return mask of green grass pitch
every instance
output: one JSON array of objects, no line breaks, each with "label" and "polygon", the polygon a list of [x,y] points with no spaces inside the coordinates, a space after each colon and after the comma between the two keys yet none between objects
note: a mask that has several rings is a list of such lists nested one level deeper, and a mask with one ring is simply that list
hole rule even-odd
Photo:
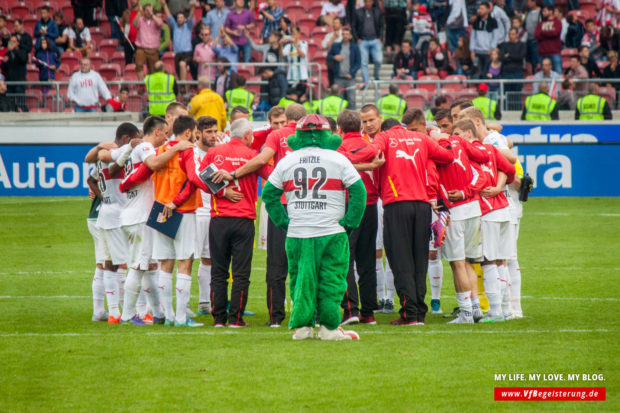
[{"label": "green grass pitch", "polygon": [[[211,317],[198,317],[207,327],[188,330],[160,326],[140,328],[92,322],[91,282],[94,262],[92,242],[85,221],[90,202],[85,198],[0,198],[0,317],[0,411],[266,411],[270,412],[307,411],[403,412],[424,411],[620,411],[620,329],[618,319],[620,312],[620,198],[531,199],[525,206],[519,243],[519,259],[522,271],[524,319],[491,325],[449,326],[441,316],[428,316],[425,327],[389,326],[394,315],[378,315],[378,326],[356,326],[362,340],[355,342],[292,341],[290,330],[266,328],[265,251],[255,251],[248,308],[258,314],[247,318],[252,327],[238,331],[213,328]],[[607,389],[607,402],[494,402],[493,389],[497,386],[601,386]],[[496,373],[559,373],[602,374],[605,381],[521,382],[495,381]],[[445,264],[442,306],[445,312],[456,305],[451,272]],[[192,307],[197,306],[197,282],[193,282]]]}]

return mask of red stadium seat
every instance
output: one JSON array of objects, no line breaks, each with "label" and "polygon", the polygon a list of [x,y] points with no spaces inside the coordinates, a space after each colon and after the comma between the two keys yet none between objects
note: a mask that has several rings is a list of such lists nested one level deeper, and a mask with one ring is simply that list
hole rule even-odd
[{"label": "red stadium seat", "polygon": [[414,80],[412,76],[407,76],[403,79],[402,79],[398,77],[393,77],[392,80],[397,81],[408,81],[408,83],[399,83],[398,86],[401,94],[402,93],[403,94],[409,91],[413,86],[413,82]]},{"label": "red stadium seat", "polygon": [[62,71],[57,70],[55,73],[55,80],[58,81],[68,81],[69,79],[69,77]]},{"label": "red stadium seat", "polygon": [[34,32],[36,25],[39,20],[36,16],[30,15],[28,16],[27,16],[23,19],[24,25],[25,30],[32,36],[34,36]]},{"label": "red stadium seat", "polygon": [[616,103],[616,90],[612,87],[603,87],[599,88],[599,96],[603,97],[607,100],[609,105],[610,105],[610,109],[614,110]]},{"label": "red stadium seat", "polygon": [[111,63],[119,64],[121,66],[125,66],[125,58],[124,51],[117,51],[113,53],[113,55],[109,58],[108,62]]},{"label": "red stadium seat", "polygon": [[312,14],[313,15],[320,16],[321,10],[322,12],[322,5],[318,4],[320,5],[313,5],[307,9],[308,13]]},{"label": "red stadium seat", "polygon": [[403,99],[406,99],[407,108],[418,108],[423,110],[425,107],[425,103],[427,99],[426,94],[420,90],[411,90],[403,94]]},{"label": "red stadium seat", "polygon": [[39,0],[41,1],[34,1],[33,10],[36,15],[39,16],[39,12],[40,8],[46,6],[50,8],[52,14],[57,11],[61,9],[60,8],[57,2],[53,1],[43,1]]},{"label": "red stadium seat", "polygon": [[466,76],[462,75],[449,75],[447,76],[446,76],[445,80],[458,81],[459,83],[453,83],[443,85],[443,90],[450,91],[450,90],[455,91],[460,91],[465,87],[465,83],[460,83],[464,80],[466,80]]},{"label": "red stadium seat", "polygon": [[469,89],[464,89],[460,92],[452,92],[448,95],[451,97],[455,100],[458,99],[467,99],[472,100],[478,96],[477,89],[475,88],[467,88]]},{"label": "red stadium seat", "polygon": [[10,13],[14,19],[17,18],[24,20],[29,17],[33,17],[32,15],[32,11],[30,7],[29,2],[21,2],[14,4],[11,8]]},{"label": "red stadium seat", "polygon": [[99,44],[103,41],[105,37],[101,30],[97,27],[94,27],[89,29],[91,36],[92,42],[93,40],[94,45],[98,45]]},{"label": "red stadium seat", "polygon": [[32,111],[38,108],[42,99],[40,91],[38,94],[27,94],[25,97],[25,102],[27,107],[29,111]]},{"label": "red stadium seat", "polygon": [[89,54],[89,55],[92,65],[95,71],[99,71],[99,69],[102,65],[107,63],[108,59],[107,54],[100,52],[93,52]]},{"label": "red stadium seat", "polygon": [[307,36],[311,33],[312,33],[313,28],[316,27],[316,17],[312,15],[306,15],[297,22],[300,27],[301,31]]},{"label": "red stadium seat", "polygon": [[[433,93],[437,91],[437,88],[435,84],[416,84],[417,89],[423,89]],[[435,75],[421,75],[423,76],[419,76],[418,80],[427,80],[425,81],[434,80],[440,80],[439,76]]]},{"label": "red stadium seat", "polygon": [[100,69],[99,72],[101,76],[104,80],[109,81],[116,80],[121,74],[121,68],[116,64],[103,64]]},{"label": "red stadium seat", "polygon": [[131,95],[128,97],[127,104],[127,111],[132,112],[142,112],[145,108],[146,98],[142,95]]},{"label": "red stadium seat", "polygon": [[65,22],[73,22],[74,20],[74,11],[72,6],[71,5],[67,5],[62,7],[61,11],[64,17]]},{"label": "red stadium seat", "polygon": [[[104,13],[103,16],[105,19],[105,21],[102,21],[98,22],[99,26],[98,28],[100,31],[104,36],[104,38],[110,38],[111,36],[111,30],[110,25],[111,23],[107,21],[107,17]],[[92,30],[91,28],[91,32],[92,34]]]},{"label": "red stadium seat", "polygon": [[65,64],[70,68],[72,69],[75,65],[77,65],[82,56],[79,52],[64,52],[60,57],[61,62],[61,66],[63,63]]},{"label": "red stadium seat", "polygon": [[164,53],[161,59],[165,64],[167,63],[173,67],[174,67],[175,57],[175,56],[174,52],[170,51],[168,51]]},{"label": "red stadium seat", "polygon": [[71,74],[71,66],[70,66],[66,63],[62,62],[64,63],[61,63],[56,73],[63,73],[67,76],[70,76]]},{"label": "red stadium seat", "polygon": [[118,44],[118,39],[103,39],[99,44],[99,51],[105,53],[109,56],[113,55],[117,48]]},{"label": "red stadium seat", "polygon": [[288,7],[285,11],[285,15],[293,22],[297,22],[303,18],[305,15],[306,17],[306,12],[304,8],[300,5],[298,6],[292,6]]}]

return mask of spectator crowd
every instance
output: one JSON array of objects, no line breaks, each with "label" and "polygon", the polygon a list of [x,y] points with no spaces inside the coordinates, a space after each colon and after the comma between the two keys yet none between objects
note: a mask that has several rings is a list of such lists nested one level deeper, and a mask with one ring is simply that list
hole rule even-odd
[{"label": "spectator crowd", "polygon": [[[10,82],[65,80],[84,69],[83,58],[88,58],[90,70],[98,72],[104,81],[142,81],[159,67],[176,79],[175,93],[193,95],[186,81],[202,79],[201,89],[209,88],[218,93],[228,105],[230,90],[245,87],[253,96],[250,109],[264,112],[283,101],[304,103],[313,98],[308,94],[321,86],[322,91],[343,98],[350,108],[355,108],[356,91],[364,89],[373,78],[379,81],[384,60],[393,63],[392,79],[404,81],[426,80],[447,79],[451,80],[486,79],[485,96],[497,98],[499,90],[497,79],[512,79],[503,89],[508,93],[538,93],[538,83],[515,82],[524,79],[545,81],[561,109],[575,109],[575,101],[589,91],[587,82],[574,82],[578,79],[619,79],[618,54],[620,47],[620,0],[562,0],[345,0],[315,0],[308,2],[293,0],[92,0],[27,1],[7,0],[0,3],[0,39],[1,79]],[[4,109],[27,111],[27,84],[9,84],[3,94]],[[615,107],[620,82],[597,82]],[[116,101],[133,97],[144,99],[137,87],[116,88]],[[46,96],[51,88],[39,85],[36,89]],[[6,94],[19,97],[14,101],[5,98]],[[244,66],[248,62],[260,63],[256,66]],[[321,66],[321,77],[313,63]]]}]

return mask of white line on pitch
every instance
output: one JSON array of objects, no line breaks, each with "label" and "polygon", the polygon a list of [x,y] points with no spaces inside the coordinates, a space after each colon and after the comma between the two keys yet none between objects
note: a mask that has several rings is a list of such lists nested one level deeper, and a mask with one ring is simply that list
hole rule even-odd
[{"label": "white line on pitch", "polygon": [[538,216],[591,216],[612,217],[620,217],[620,213],[577,213],[555,212],[527,212],[526,216],[527,215]]},{"label": "white line on pitch", "polygon": [[[397,327],[386,330],[371,330],[362,332],[360,336],[369,335],[400,335],[409,334],[430,335],[495,334],[505,335],[514,334],[538,334],[561,333],[572,333],[576,334],[587,333],[617,333],[617,330],[603,329],[569,329],[547,330],[535,330],[531,329],[523,330],[465,330],[457,327],[453,330],[424,330],[419,327],[406,328],[404,327]],[[249,329],[238,331],[225,330],[221,331],[208,330],[200,331],[155,331],[149,332],[144,330],[150,327],[141,328],[143,335],[150,336],[196,335],[232,335],[236,334],[265,335],[287,335],[291,333],[291,330],[281,331],[260,331]],[[88,336],[121,336],[114,331],[106,332],[84,333],[0,333],[0,338],[4,337],[8,338],[13,337],[65,337]]]}]

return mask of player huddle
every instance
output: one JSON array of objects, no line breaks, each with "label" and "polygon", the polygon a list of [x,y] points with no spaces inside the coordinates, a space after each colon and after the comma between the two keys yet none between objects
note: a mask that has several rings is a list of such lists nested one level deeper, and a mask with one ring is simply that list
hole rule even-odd
[{"label": "player huddle", "polygon": [[[189,306],[193,259],[199,259],[199,315],[212,314],[215,327],[244,327],[255,234],[256,206],[259,177],[267,181],[274,168],[292,151],[286,142],[306,113],[303,106],[274,107],[269,113],[270,126],[254,131],[242,108],[232,111],[229,135],[218,132],[217,119],[202,116],[196,123],[182,104],[172,103],[164,116],[146,118],[142,132],[129,122],[118,126],[114,142],[103,142],[90,151],[85,160],[97,165],[88,181],[94,197],[87,224],[95,242],[97,266],[93,280],[93,320],[137,325],[152,324],[199,327]],[[451,264],[460,312],[451,323],[493,322],[522,317],[516,243],[521,215],[519,196],[522,171],[504,136],[487,128],[483,114],[468,101],[457,101],[450,110],[436,113],[437,127],[427,128],[422,110],[411,109],[404,113],[401,123],[393,119],[383,121],[375,105],[366,105],[358,112],[346,110],[339,114],[335,130],[343,139],[338,151],[348,159],[358,173],[366,191],[366,206],[359,228],[348,228],[350,263],[346,277],[347,288],[342,299],[342,325],[354,323],[375,324],[374,312],[394,312],[394,293],[400,300],[399,317],[390,324],[423,325],[429,308],[425,305],[427,271],[430,279],[432,313],[439,313],[443,258]],[[326,196],[346,188],[324,173],[320,159],[299,157],[299,163],[313,164],[312,175],[304,177],[305,167],[296,168],[292,179],[281,184],[284,195],[293,191],[300,200],[289,206],[283,195],[282,204],[299,219],[307,209],[307,229],[336,224],[344,216],[345,206],[333,208]],[[267,218],[267,304],[270,326],[278,327],[284,322],[287,273],[287,233]],[[160,205],[159,223],[180,213],[180,223],[174,239],[146,225],[154,205]],[[473,262],[481,263],[490,310],[483,316]],[[218,170],[207,181],[200,174],[208,167]],[[348,339],[335,333],[324,339]],[[172,275],[176,261],[177,267],[175,288]],[[218,183],[225,189],[213,190]]]}]

